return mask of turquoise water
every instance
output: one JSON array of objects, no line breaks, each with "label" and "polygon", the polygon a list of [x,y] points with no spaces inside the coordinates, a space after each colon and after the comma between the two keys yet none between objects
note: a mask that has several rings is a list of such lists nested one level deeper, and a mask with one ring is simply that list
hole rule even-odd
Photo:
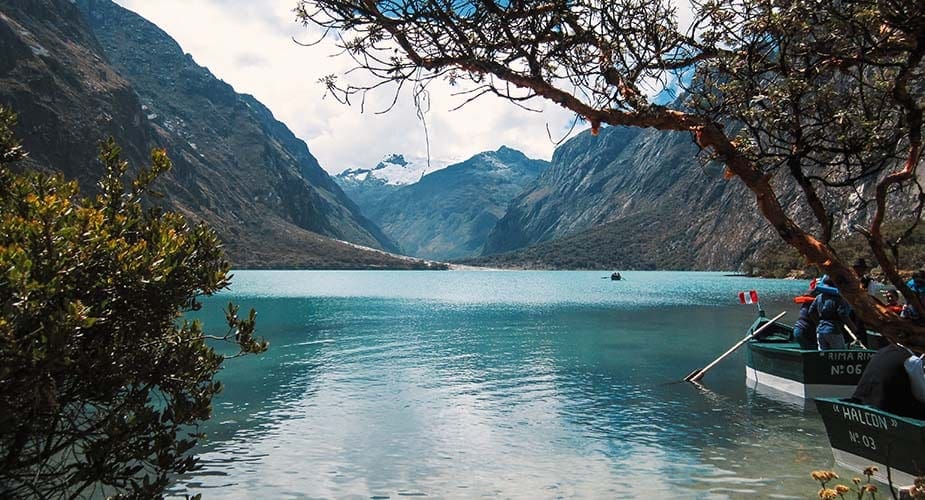
[{"label": "turquoise water", "polygon": [[215,402],[215,418],[203,427],[209,438],[200,448],[203,470],[182,480],[176,492],[200,492],[211,498],[351,497],[360,498],[405,496],[538,498],[551,497],[622,498],[808,498],[818,490],[808,472],[833,466],[823,427],[815,412],[746,389],[742,352],[728,359],[707,375],[701,387],[675,382],[695,368],[702,367],[743,336],[756,311],[735,301],[738,290],[758,289],[769,315],[788,309],[791,322],[797,312],[789,298],[805,289],[805,282],[727,277],[717,273],[624,272],[625,281],[611,282],[602,272],[237,272],[231,290],[206,301],[202,314],[207,326],[221,327],[221,305],[229,300],[258,310],[258,331],[272,343],[266,355],[229,361],[220,376],[227,387]]}]

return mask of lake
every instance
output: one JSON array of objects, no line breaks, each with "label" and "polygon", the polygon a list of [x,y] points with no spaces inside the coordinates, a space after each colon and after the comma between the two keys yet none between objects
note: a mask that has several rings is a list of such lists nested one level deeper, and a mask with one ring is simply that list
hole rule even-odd
[{"label": "lake", "polygon": [[[702,388],[677,381],[707,363],[743,337],[756,314],[754,306],[738,305],[736,293],[756,288],[770,316],[787,309],[784,321],[797,319],[792,297],[806,289],[807,282],[730,277],[717,273],[623,271],[624,281],[610,281],[606,272],[400,272],[236,271],[231,290],[206,300],[200,316],[215,333],[222,328],[221,306],[229,301],[258,310],[258,330],[272,345],[265,355],[228,361],[220,377],[227,387],[214,403],[214,418],[202,427],[209,438],[199,446],[203,470],[181,480],[173,493],[203,493],[206,498],[354,497],[359,498],[439,497],[734,498],[808,498],[819,488],[809,477],[810,470],[834,466],[822,423],[814,411],[746,389],[742,351],[726,360],[704,378]],[[839,471],[847,480],[858,471]]]}]

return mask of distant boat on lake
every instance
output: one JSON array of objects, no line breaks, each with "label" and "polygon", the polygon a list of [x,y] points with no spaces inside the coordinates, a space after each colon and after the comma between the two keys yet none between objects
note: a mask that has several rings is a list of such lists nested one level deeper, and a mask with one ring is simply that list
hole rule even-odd
[{"label": "distant boat on lake", "polygon": [[619,272],[615,272],[610,275],[611,280],[616,281],[622,280],[622,276]]},{"label": "distant boat on lake", "polygon": [[[749,385],[766,388],[805,400],[810,400],[817,397],[847,397],[852,394],[866,365],[876,351],[862,348],[851,348],[821,351],[802,349],[794,339],[792,326],[778,322],[768,327],[759,339],[748,341],[746,348],[746,378]],[[753,332],[770,320],[761,315],[750,327],[749,332]]]}]

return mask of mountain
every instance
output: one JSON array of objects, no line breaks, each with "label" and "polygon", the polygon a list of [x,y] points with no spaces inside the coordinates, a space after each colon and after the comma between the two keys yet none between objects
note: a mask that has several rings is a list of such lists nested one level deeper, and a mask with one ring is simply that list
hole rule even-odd
[{"label": "mountain", "polygon": [[51,0],[0,0],[0,103],[13,108],[19,115],[18,135],[31,155],[24,165],[34,168],[51,168],[79,181],[84,188],[92,188],[101,171],[93,165],[100,141],[111,135],[118,138],[128,159],[134,164],[147,160],[148,150],[156,144],[154,131],[147,123],[134,89],[108,62],[102,48],[76,7],[68,2]]},{"label": "mountain", "polygon": [[499,150],[480,153],[463,162],[423,176],[420,181],[398,188],[384,195],[366,212],[392,238],[400,243],[405,253],[419,257],[442,260],[477,255],[491,229],[504,214],[509,202],[549,166],[547,161],[529,159],[521,152],[502,146]]},{"label": "mountain", "polygon": [[375,213],[384,197],[404,186],[418,182],[425,175],[447,167],[451,162],[430,159],[409,157],[399,154],[392,154],[387,156],[373,168],[369,169],[356,168],[352,169],[347,169],[334,177],[335,181],[339,184],[348,197],[356,203],[364,214]]},{"label": "mountain", "polygon": [[[457,260],[459,264],[483,267],[525,269],[611,270],[617,269],[654,270],[688,270],[696,256],[691,245],[677,239],[676,220],[651,211],[632,215],[560,238],[547,241],[509,252]],[[642,238],[634,235],[647,235]]]},{"label": "mountain", "polygon": [[689,134],[623,127],[604,127],[596,137],[585,131],[556,149],[550,167],[511,202],[507,212],[491,231],[483,250],[484,259],[474,261],[486,265],[543,267],[717,269],[736,269],[749,257],[775,239],[767,224],[755,210],[753,198],[740,183],[723,180],[722,167],[716,164],[701,165]]},{"label": "mountain", "polygon": [[152,23],[108,0],[83,0],[79,3],[110,61],[132,84],[139,95],[150,122],[168,142],[168,149],[175,157],[181,152],[192,172],[206,172],[198,177],[210,177],[212,181],[229,174],[225,191],[234,183],[242,195],[259,205],[259,216],[269,212],[312,232],[369,246],[392,250],[397,248],[376,227],[363,217],[311,154],[306,145],[272,115],[268,109],[251,96],[236,93],[233,88],[193,61],[174,40]]},{"label": "mountain", "polygon": [[204,220],[219,232],[233,265],[240,267],[401,267],[425,266],[334,240],[344,240],[376,249],[394,250],[398,247],[371,222],[320,167],[305,145],[253,97],[240,94],[195,63],[166,33],[139,16],[107,0],[0,0],[0,102],[20,113],[19,134],[32,157],[26,167],[55,169],[79,181],[84,189],[92,191],[102,169],[94,160],[99,141],[112,135],[123,148],[125,159],[135,166],[145,163],[151,147],[166,147],[175,167],[156,186],[165,195],[164,204],[196,220]]},{"label": "mountain", "polygon": [[371,169],[347,169],[339,174],[334,178],[339,182],[358,185],[365,183],[371,183],[398,186],[412,184],[419,181],[426,174],[448,167],[451,162],[423,158],[407,157],[401,154],[390,154]]}]

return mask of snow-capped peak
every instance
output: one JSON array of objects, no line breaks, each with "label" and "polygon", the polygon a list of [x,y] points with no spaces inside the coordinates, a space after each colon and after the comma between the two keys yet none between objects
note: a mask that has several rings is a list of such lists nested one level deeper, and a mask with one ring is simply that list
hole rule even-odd
[{"label": "snow-capped peak", "polygon": [[398,186],[417,183],[423,175],[448,167],[453,162],[449,161],[430,159],[429,163],[426,158],[407,157],[400,154],[390,154],[371,169],[349,169],[336,176],[341,180],[355,183],[376,180],[383,184]]}]

